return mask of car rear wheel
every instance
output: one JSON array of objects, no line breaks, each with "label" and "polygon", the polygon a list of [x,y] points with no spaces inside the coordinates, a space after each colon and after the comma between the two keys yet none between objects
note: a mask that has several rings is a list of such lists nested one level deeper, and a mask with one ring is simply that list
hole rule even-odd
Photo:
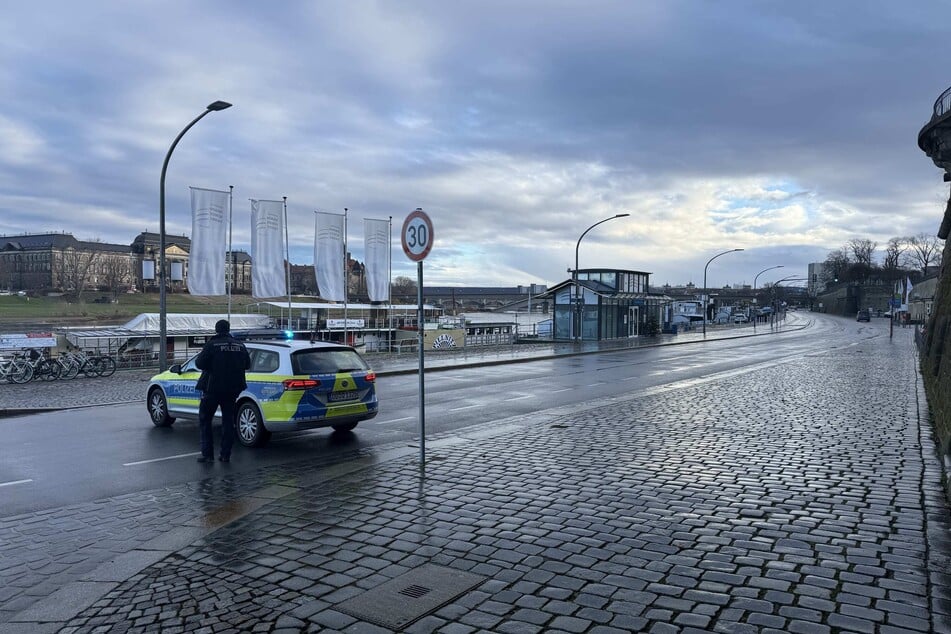
[{"label": "car rear wheel", "polygon": [[239,443],[247,447],[260,447],[266,444],[270,438],[271,433],[266,430],[263,422],[263,418],[258,407],[254,403],[249,401],[245,401],[239,405],[236,415],[236,435]]},{"label": "car rear wheel", "polygon": [[339,432],[350,431],[356,428],[357,424],[355,421],[350,423],[333,425],[332,427],[334,431]]},{"label": "car rear wheel", "polygon": [[149,392],[148,399],[148,407],[151,419],[154,425],[158,427],[166,427],[170,426],[174,423],[175,419],[169,415],[166,398],[163,392],[160,388],[154,388]]}]

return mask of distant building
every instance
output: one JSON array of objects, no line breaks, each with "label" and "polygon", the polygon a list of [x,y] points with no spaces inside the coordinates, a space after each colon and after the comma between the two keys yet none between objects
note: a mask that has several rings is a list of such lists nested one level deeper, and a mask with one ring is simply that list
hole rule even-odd
[{"label": "distant building", "polygon": [[828,280],[826,278],[826,267],[824,263],[812,263],[808,264],[808,280],[807,291],[809,296],[814,297],[826,290]]},{"label": "distant building", "polygon": [[580,269],[577,274],[578,283],[568,279],[550,288],[539,298],[552,301],[554,315],[553,338],[557,340],[598,340],[630,337],[660,331],[669,320],[667,307],[672,299],[662,293],[651,293],[649,282],[650,273],[630,270],[612,269]]},{"label": "distant building", "polygon": [[44,233],[0,236],[0,288],[16,291],[20,290],[73,293],[91,290],[116,291],[133,288],[135,283],[134,267],[135,257],[129,246],[92,241],[79,241],[71,233]]}]

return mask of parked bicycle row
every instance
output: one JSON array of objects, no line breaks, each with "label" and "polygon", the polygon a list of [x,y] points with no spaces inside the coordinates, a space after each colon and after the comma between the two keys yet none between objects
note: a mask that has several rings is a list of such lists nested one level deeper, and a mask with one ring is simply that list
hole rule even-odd
[{"label": "parked bicycle row", "polygon": [[82,351],[63,353],[55,357],[48,357],[36,349],[16,352],[6,358],[0,359],[0,381],[23,384],[35,380],[73,379],[80,375],[87,377],[111,376],[116,370],[116,360],[110,356],[86,353]]}]

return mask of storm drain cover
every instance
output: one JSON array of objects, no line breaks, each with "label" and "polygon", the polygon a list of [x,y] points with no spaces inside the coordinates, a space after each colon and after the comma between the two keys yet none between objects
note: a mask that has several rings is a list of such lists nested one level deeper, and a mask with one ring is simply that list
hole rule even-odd
[{"label": "storm drain cover", "polygon": [[365,621],[392,629],[398,630],[431,613],[484,582],[486,578],[475,574],[432,564],[426,564],[337,605],[335,609]]}]

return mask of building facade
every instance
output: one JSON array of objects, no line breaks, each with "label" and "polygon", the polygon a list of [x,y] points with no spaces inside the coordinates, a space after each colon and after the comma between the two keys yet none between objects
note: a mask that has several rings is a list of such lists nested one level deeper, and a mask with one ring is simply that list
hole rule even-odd
[{"label": "building facade", "polygon": [[12,236],[0,236],[0,288],[12,291],[55,292],[79,294],[87,291],[118,292],[134,289],[136,280],[134,271],[135,257],[130,246],[91,241],[80,241],[68,233],[46,233]]},{"label": "building facade", "polygon": [[616,269],[580,269],[577,274],[577,283],[570,279],[556,285],[538,297],[552,302],[553,322],[553,339],[558,340],[598,340],[631,337],[648,334],[655,334],[665,327],[665,309],[672,299],[663,294],[650,292],[649,276],[648,272]]}]

